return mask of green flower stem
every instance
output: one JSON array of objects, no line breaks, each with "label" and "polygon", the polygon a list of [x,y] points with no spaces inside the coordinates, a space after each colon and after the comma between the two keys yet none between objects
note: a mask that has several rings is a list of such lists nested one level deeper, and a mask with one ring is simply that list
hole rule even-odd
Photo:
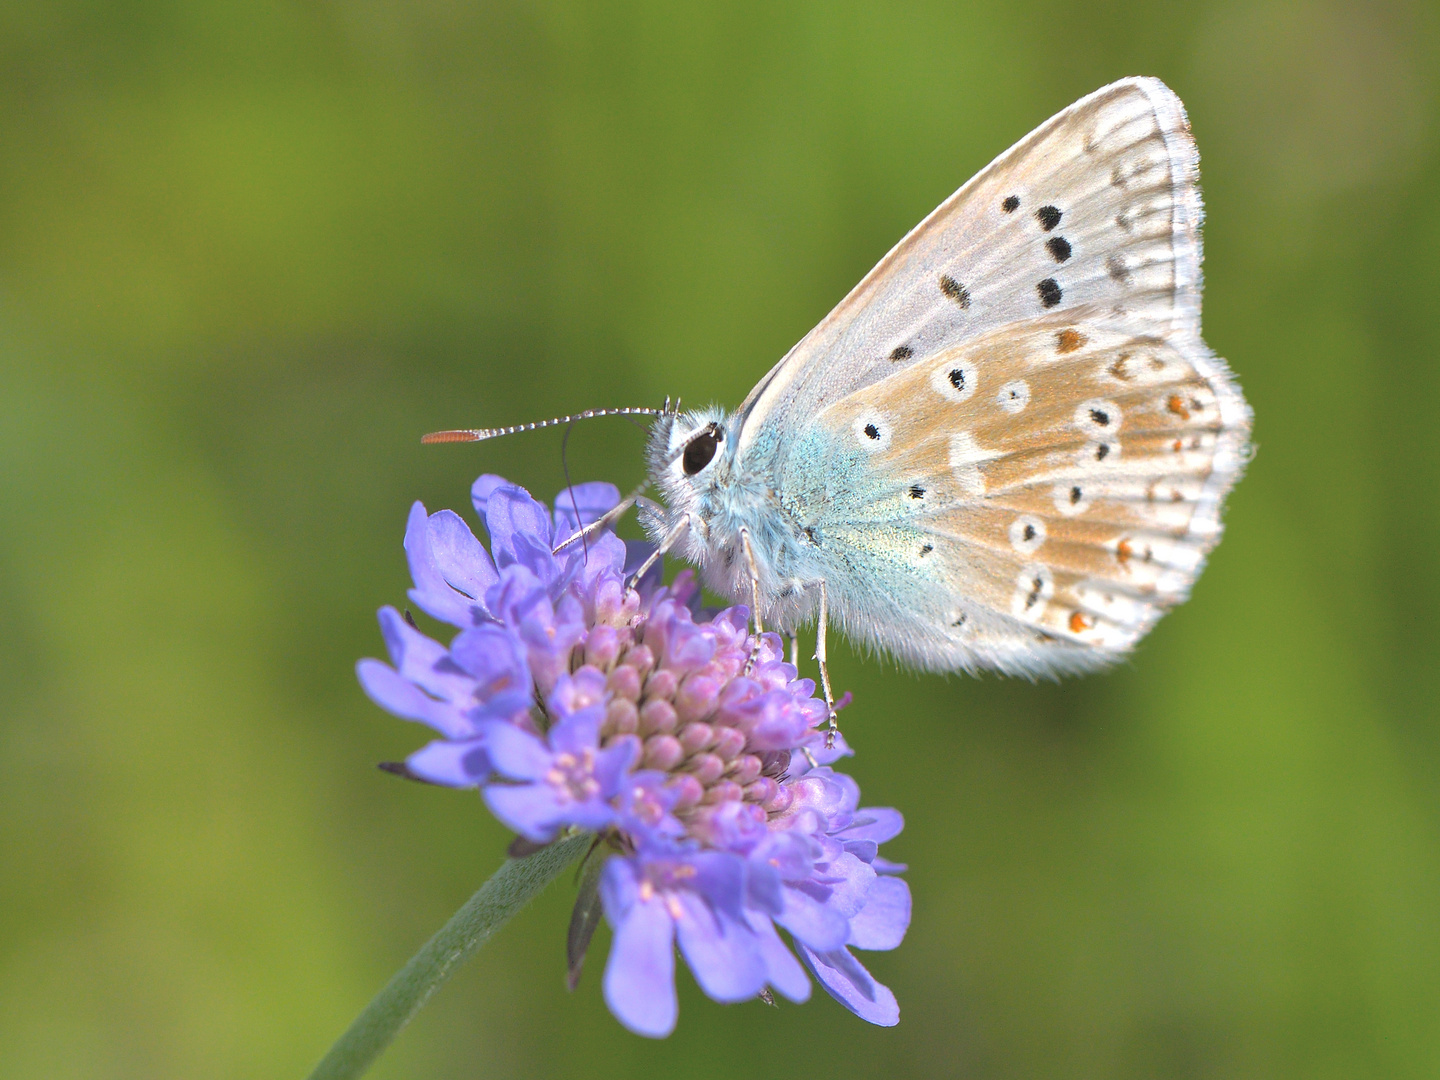
[{"label": "green flower stem", "polygon": [[508,859],[372,1000],[311,1073],[310,1080],[348,1080],[361,1076],[442,984],[502,926],[589,848],[594,836],[585,833],[559,841],[523,859]]}]

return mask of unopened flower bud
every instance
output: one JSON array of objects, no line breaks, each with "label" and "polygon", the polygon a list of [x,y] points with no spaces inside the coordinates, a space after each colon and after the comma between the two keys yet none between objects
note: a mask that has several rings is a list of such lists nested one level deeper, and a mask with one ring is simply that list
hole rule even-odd
[{"label": "unopened flower bud", "polygon": [[620,634],[614,627],[607,625],[597,625],[588,633],[584,646],[585,662],[603,671],[609,671],[618,658],[620,651]]},{"label": "unopened flower bud", "polygon": [[788,810],[793,800],[793,793],[790,787],[777,784],[774,795],[761,804],[769,814],[780,814]]},{"label": "unopened flower bud", "polygon": [[765,805],[774,799],[780,788],[776,781],[768,777],[762,777],[744,787],[744,798],[748,801]]},{"label": "unopened flower bud", "polygon": [[686,678],[675,694],[675,703],[677,711],[683,721],[700,720],[707,718],[716,708],[720,683],[718,672],[711,671],[711,665]]},{"label": "unopened flower bud", "polygon": [[685,758],[684,752],[678,740],[672,736],[662,734],[650,737],[645,742],[642,762],[645,767],[669,772]]},{"label": "unopened flower bud", "polygon": [[678,736],[682,745],[688,754],[694,754],[702,750],[709,749],[714,743],[716,738],[715,731],[708,725],[701,723],[691,723],[684,726],[680,731]]},{"label": "unopened flower bud", "polygon": [[630,734],[638,731],[639,723],[638,710],[633,702],[624,698],[615,697],[607,705],[606,717],[602,734],[607,738],[622,734]]},{"label": "unopened flower bud", "polygon": [[653,651],[643,643],[631,647],[624,655],[621,662],[637,671],[642,679],[655,667],[655,659]]},{"label": "unopened flower bud", "polygon": [[716,755],[709,753],[700,753],[691,758],[686,765],[686,769],[707,787],[719,779],[724,774],[725,766],[724,761]]},{"label": "unopened flower bud", "polygon": [[663,668],[654,672],[646,681],[644,694],[648,697],[672,699],[678,686],[678,676],[672,671]]},{"label": "unopened flower bud", "polygon": [[654,734],[669,734],[675,731],[678,723],[673,706],[665,699],[651,698],[639,709],[640,733],[646,736]]},{"label": "unopened flower bud", "polygon": [[670,782],[670,786],[676,791],[677,795],[675,807],[676,811],[683,811],[699,804],[705,793],[705,788],[693,775],[682,773],[674,776]]},{"label": "unopened flower bud", "polygon": [[716,740],[712,749],[719,756],[728,761],[732,760],[743,751],[746,741],[745,735],[736,729],[728,727],[721,727],[716,729]]},{"label": "unopened flower bud", "polygon": [[740,785],[728,780],[723,780],[716,783],[707,790],[702,801],[706,804],[715,804],[726,801],[739,801],[743,795],[743,789]]},{"label": "unopened flower bud", "polygon": [[762,766],[760,758],[755,755],[743,755],[734,761],[728,774],[728,778],[743,786],[748,785],[760,777]]},{"label": "unopened flower bud", "polygon": [[639,700],[642,688],[642,679],[639,672],[634,668],[624,663],[612,669],[607,678],[607,686],[613,695],[634,702]]}]

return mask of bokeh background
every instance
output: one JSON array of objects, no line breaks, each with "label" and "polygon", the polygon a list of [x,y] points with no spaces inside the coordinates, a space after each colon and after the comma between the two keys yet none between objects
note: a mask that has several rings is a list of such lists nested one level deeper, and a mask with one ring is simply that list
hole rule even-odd
[{"label": "bokeh background", "polygon": [[[562,988],[568,883],[557,884],[440,994],[374,1071],[377,1077],[746,1077],[810,1069],[831,1077],[1433,1077],[1440,1069],[1440,355],[1440,38],[1434,4],[958,2],[698,5],[402,0],[51,2],[0,6],[0,1071],[6,1078],[302,1077],[375,990],[497,865],[507,838],[471,795],[410,785],[375,770],[425,741],[362,697],[352,663],[382,650],[373,610],[404,598],[403,523],[411,500],[463,509],[473,475],[498,470],[549,498],[562,484],[559,434],[552,431],[478,447],[419,447],[421,432],[678,396],[733,403],[920,217],[1012,141],[1080,95],[1128,73],[1163,76],[1186,100],[1202,153],[1208,207],[1206,337],[1238,372],[1257,415],[1258,457],[1230,502],[1227,538],[1195,592],[1117,672],[1061,685],[915,676],[841,652],[835,663],[867,799],[907,812],[894,855],[912,864],[915,922],[901,950],[869,958],[903,1003],[899,1029],[871,1030],[822,996],[803,1007],[715,1006],[683,976],[680,1031],[661,1044],[627,1035],[602,1008],[595,963],[576,995]],[[618,419],[575,427],[568,449],[574,478],[637,482],[643,434]]]}]

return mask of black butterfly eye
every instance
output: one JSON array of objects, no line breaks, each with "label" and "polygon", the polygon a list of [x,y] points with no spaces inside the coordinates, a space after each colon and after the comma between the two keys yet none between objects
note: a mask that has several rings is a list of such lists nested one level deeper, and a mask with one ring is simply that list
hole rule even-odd
[{"label": "black butterfly eye", "polygon": [[712,423],[692,438],[686,446],[682,460],[682,466],[686,475],[694,476],[706,467],[712,460],[723,436],[720,429]]}]

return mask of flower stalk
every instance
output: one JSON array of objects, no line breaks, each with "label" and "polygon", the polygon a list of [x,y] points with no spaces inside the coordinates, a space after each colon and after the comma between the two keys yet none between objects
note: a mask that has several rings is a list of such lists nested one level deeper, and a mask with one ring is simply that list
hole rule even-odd
[{"label": "flower stalk", "polygon": [[490,937],[593,845],[593,835],[581,833],[550,845],[524,859],[508,859],[370,1002],[312,1072],[310,1080],[348,1080],[361,1076],[432,996]]}]

